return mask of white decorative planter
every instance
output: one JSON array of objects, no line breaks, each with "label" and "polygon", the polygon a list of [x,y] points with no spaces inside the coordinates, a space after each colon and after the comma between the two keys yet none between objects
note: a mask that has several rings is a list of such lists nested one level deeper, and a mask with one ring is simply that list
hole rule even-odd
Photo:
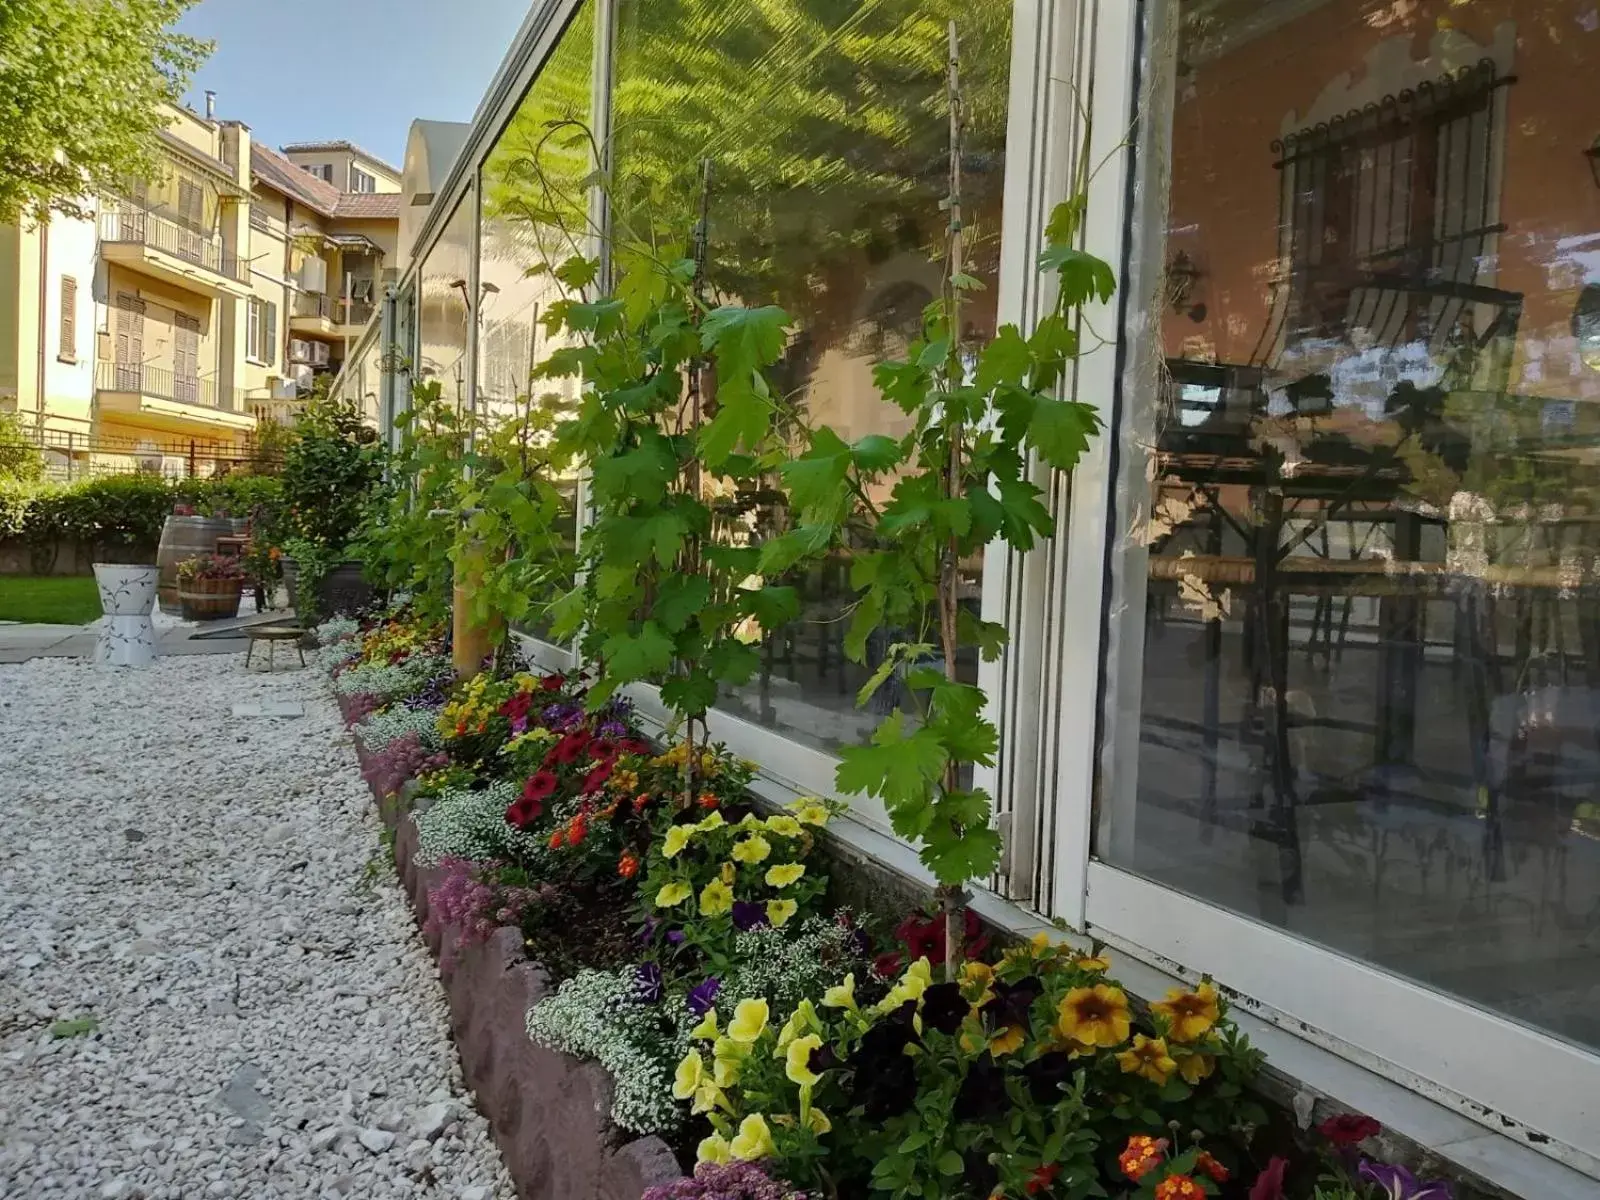
[{"label": "white decorative planter", "polygon": [[159,580],[159,568],[153,565],[94,564],[94,572],[105,616],[97,638],[95,661],[104,664],[135,667],[148,665],[156,658],[156,641],[151,612],[156,600]]}]

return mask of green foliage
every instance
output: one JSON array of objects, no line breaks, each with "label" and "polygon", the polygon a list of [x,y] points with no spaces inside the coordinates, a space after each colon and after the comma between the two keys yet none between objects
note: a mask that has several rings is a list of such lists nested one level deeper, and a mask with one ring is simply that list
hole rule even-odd
[{"label": "green foliage", "polygon": [[44,469],[43,456],[14,414],[0,412],[0,482],[8,481],[24,483],[35,483],[42,477]]},{"label": "green foliage", "polygon": [[[829,428],[814,430],[805,453],[780,468],[795,508],[796,526],[762,548],[761,568],[774,571],[821,546],[860,544],[863,531],[870,549],[855,552],[850,582],[857,595],[845,652],[862,662],[872,633],[893,630],[909,635],[878,669],[860,697],[862,703],[899,668],[918,710],[895,709],[865,745],[844,749],[836,782],[842,791],[879,797],[899,834],[922,842],[922,859],[943,885],[957,885],[993,871],[1003,846],[990,827],[990,797],[960,784],[964,764],[993,764],[998,731],[983,715],[984,695],[954,677],[959,648],[975,645],[987,660],[999,655],[1005,632],[963,610],[956,595],[960,566],[997,540],[1023,552],[1054,533],[1053,521],[1029,472],[1032,460],[1070,472],[1100,426],[1092,407],[1054,395],[1078,347],[1073,327],[1083,302],[1108,299],[1114,284],[1107,265],[1075,248],[1076,208],[1070,201],[1055,216],[1039,268],[1056,274],[1060,288],[1055,308],[1028,336],[1006,325],[968,364],[969,351],[954,336],[966,283],[952,274],[945,297],[926,313],[923,332],[902,359],[878,364],[874,374],[881,393],[913,418],[913,429],[899,441],[873,436],[850,445]],[[934,646],[944,655],[942,671],[915,665]],[[887,501],[870,500],[888,488]]]},{"label": "green foliage", "polygon": [[306,404],[295,427],[295,438],[286,452],[281,476],[285,514],[285,536],[318,543],[334,555],[344,555],[363,522],[372,492],[383,482],[384,453],[374,431],[364,425],[359,410],[351,403],[315,398]]},{"label": "green foliage", "polygon": [[130,179],[153,179],[161,168],[155,135],[167,124],[159,105],[179,101],[191,75],[209,53],[210,45],[170,31],[195,0],[10,0],[0,8],[0,175],[0,223],[13,223],[23,218],[44,219],[52,209],[78,218],[90,215],[83,205],[94,194],[120,191]]},{"label": "green foliage", "polygon": [[[663,701],[692,727],[715,701],[720,685],[746,682],[759,665],[753,643],[761,633],[793,618],[799,606],[793,589],[770,584],[756,573],[759,551],[747,545],[740,500],[780,456],[771,434],[780,405],[766,375],[783,352],[787,319],[781,309],[702,304],[692,260],[661,260],[638,248],[619,252],[615,292],[592,302],[569,301],[552,307],[550,325],[567,331],[580,348],[553,356],[540,370],[550,376],[582,371],[584,389],[576,414],[558,429],[559,453],[590,465],[594,513],[581,556],[585,582],[554,609],[557,637],[580,635],[583,649],[601,672],[588,700],[598,705],[624,684],[645,680],[661,685]],[[714,406],[698,392],[714,364],[716,381]]]}]

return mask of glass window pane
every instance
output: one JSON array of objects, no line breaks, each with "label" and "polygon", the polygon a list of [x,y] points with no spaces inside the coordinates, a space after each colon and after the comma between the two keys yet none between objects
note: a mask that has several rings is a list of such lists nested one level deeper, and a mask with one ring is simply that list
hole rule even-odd
[{"label": "glass window pane", "polygon": [[[547,330],[539,321],[550,305],[567,293],[549,271],[574,256],[592,253],[588,214],[588,182],[593,170],[591,100],[594,25],[593,4],[581,6],[489,153],[482,170],[482,202],[477,410],[491,430],[513,417],[527,415],[549,427],[576,402],[580,382],[574,377],[531,383],[531,368],[574,339]],[[568,550],[575,549],[577,473],[554,481],[569,502],[562,527]]]},{"label": "glass window pane", "polygon": [[420,274],[420,341],[416,375],[419,382],[438,381],[444,399],[459,406],[465,406],[467,391],[465,378],[468,325],[467,297],[469,285],[473,216],[471,196],[459,203],[427,255]]},{"label": "glass window pane", "polygon": [[1137,513],[1114,552],[1132,596],[1121,640],[1143,648],[1138,697],[1119,696],[1113,736],[1138,739],[1104,797],[1096,852],[1114,864],[1591,1047],[1600,1047],[1600,489],[1600,253],[1592,80],[1600,53],[1587,5],[1549,0],[1396,3],[1356,0],[1265,7],[1240,0],[1185,0],[1175,43],[1158,41],[1173,87],[1168,211],[1145,219],[1165,223],[1161,380],[1128,387],[1123,497]]},{"label": "glass window pane", "polygon": [[[776,379],[806,425],[833,425],[845,438],[906,432],[909,418],[879,398],[870,378],[874,362],[898,353],[920,331],[921,313],[939,292],[949,154],[945,91],[947,21],[958,21],[970,122],[964,165],[969,271],[986,285],[967,309],[967,337],[982,340],[994,332],[1012,5],[935,0],[820,0],[803,4],[728,5],[717,0],[620,0],[613,104],[614,224],[619,241],[648,237],[685,244],[700,214],[702,163],[710,162],[708,277],[717,296],[749,305],[777,303],[797,325]],[[765,642],[759,679],[724,696],[722,709],[825,750],[856,742],[882,715],[855,709],[855,695],[871,670],[844,660],[850,557],[843,555],[788,582],[802,590],[802,619]],[[757,538],[782,529],[786,515],[749,496],[740,535]],[[976,558],[963,569],[965,593],[976,608],[983,564]],[[880,657],[891,642],[916,639],[886,634],[868,652]],[[896,701],[893,682],[874,701],[888,706]],[[962,666],[975,679],[976,659]]]}]

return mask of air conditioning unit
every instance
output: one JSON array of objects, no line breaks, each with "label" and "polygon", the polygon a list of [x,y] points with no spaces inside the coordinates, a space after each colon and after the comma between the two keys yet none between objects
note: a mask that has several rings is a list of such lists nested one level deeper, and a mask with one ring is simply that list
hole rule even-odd
[{"label": "air conditioning unit", "polygon": [[308,361],[315,366],[327,366],[330,361],[331,348],[328,343],[322,342],[311,343],[311,352]]},{"label": "air conditioning unit", "polygon": [[308,365],[294,367],[294,378],[289,383],[292,388],[297,388],[297,394],[302,394],[310,392],[313,386],[315,375],[314,369]]},{"label": "air conditioning unit", "polygon": [[305,362],[312,361],[315,351],[315,343],[302,339],[289,339],[289,357],[292,362]]},{"label": "air conditioning unit", "polygon": [[299,389],[295,380],[290,378],[275,377],[271,381],[271,398],[275,401],[284,401],[298,399]]}]

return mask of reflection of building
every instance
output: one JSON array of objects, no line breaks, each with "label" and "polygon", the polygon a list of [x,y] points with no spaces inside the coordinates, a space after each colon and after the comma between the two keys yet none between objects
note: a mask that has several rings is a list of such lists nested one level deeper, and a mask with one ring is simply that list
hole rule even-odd
[{"label": "reflection of building", "polygon": [[[390,194],[347,195],[252,141],[248,126],[174,108],[160,139],[164,174],[96,202],[93,220],[54,217],[45,225],[0,230],[0,404],[20,414],[62,472],[161,460],[164,470],[214,470],[241,458],[259,417],[285,414],[315,372],[338,365],[344,340],[366,325],[394,249],[398,198]],[[378,164],[359,157],[356,181],[371,178],[391,194],[397,181]]]},{"label": "reflection of building", "polygon": [[[1600,27],[1587,0],[1165,0],[1137,5],[971,5],[952,0],[820,0],[804,7],[816,27],[797,39],[762,5],[690,0],[617,0],[598,92],[589,4],[546,0],[528,29],[566,31],[556,44],[521,38],[448,172],[432,172],[395,313],[395,358],[448,375],[462,403],[498,401],[524,376],[548,277],[515,277],[553,257],[506,201],[546,197],[525,133],[580,112],[601,114],[614,194],[589,200],[616,232],[657,223],[671,245],[695,224],[701,163],[712,159],[708,274],[721,295],[782,304],[796,323],[777,381],[810,418],[857,436],[906,429],[869,385],[873,360],[896,353],[938,280],[927,264],[945,184],[941,49],[916,59],[911,31],[958,22],[974,113],[965,199],[989,236],[972,333],[1033,319],[1049,301],[1031,265],[1087,135],[1089,248],[1119,268],[1123,304],[1089,312],[1075,389],[1114,424],[1073,481],[1048,480],[1059,538],[1023,559],[992,552],[972,568],[971,604],[1011,635],[1003,663],[979,671],[1001,725],[1000,764],[978,780],[995,794],[1008,857],[982,898],[985,914],[1020,930],[1054,919],[1112,945],[1121,975],[1146,996],[1206,972],[1244,999],[1252,1034],[1309,1086],[1370,1110],[1439,1153],[1533,1197],[1600,1195],[1600,852],[1600,407],[1600,126],[1592,100]],[[764,644],[760,677],[721,700],[712,732],[763,766],[762,794],[833,790],[833,749],[871,728],[835,633],[852,563],[843,555],[798,579],[802,619]],[[873,804],[855,796],[840,835],[868,858],[916,876],[919,865]],[[538,60],[542,71],[516,96],[510,65]]]}]

